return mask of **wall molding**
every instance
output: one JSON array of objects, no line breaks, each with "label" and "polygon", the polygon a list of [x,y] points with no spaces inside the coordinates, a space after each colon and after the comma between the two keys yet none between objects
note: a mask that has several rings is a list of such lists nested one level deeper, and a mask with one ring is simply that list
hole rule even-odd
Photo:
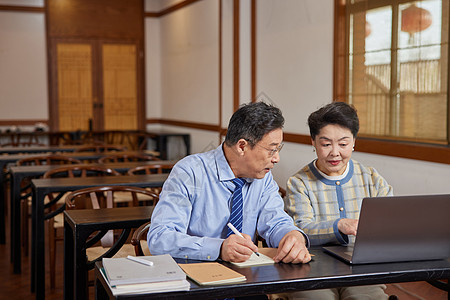
[{"label": "wall molding", "polygon": [[43,123],[47,125],[48,125],[49,121],[47,120],[35,120],[29,119],[31,120],[0,120],[0,126],[25,126],[34,125],[37,123]]},{"label": "wall molding", "polygon": [[22,6],[4,5],[0,5],[0,11],[4,11],[21,12],[41,13],[45,13],[45,7],[26,6]]},{"label": "wall molding", "polygon": [[178,10],[196,2],[200,1],[202,0],[186,0],[184,1],[179,3],[168,7],[158,12],[145,12],[144,15],[146,17],[158,18]]},{"label": "wall molding", "polygon": [[168,125],[198,129],[202,130],[219,132],[222,130],[219,124],[215,124],[201,123],[186,121],[170,119],[160,119],[155,118],[151,119],[147,119],[146,123],[149,124],[159,124]]}]

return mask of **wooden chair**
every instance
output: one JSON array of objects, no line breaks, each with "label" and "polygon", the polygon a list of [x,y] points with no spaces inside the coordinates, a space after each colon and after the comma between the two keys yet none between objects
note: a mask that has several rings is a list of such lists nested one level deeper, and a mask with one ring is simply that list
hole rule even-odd
[{"label": "wooden chair", "polygon": [[[128,175],[149,174],[156,174],[169,173],[172,169],[174,164],[155,164],[151,165],[144,165],[129,169],[127,173]],[[162,185],[161,187],[157,187],[147,188],[149,190],[158,195],[159,195],[162,189]]]},{"label": "wooden chair", "polygon": [[[62,213],[65,208],[64,198],[63,196],[69,193],[59,193],[58,195],[50,194],[48,196],[48,204],[46,204],[47,209],[48,223],[49,260],[50,266],[50,285],[51,289],[55,289],[55,277],[56,255],[56,242],[63,239],[63,235],[62,233],[64,227],[63,219],[63,215]],[[112,169],[100,166],[84,165],[69,165],[47,171],[43,176],[43,178],[66,178],[98,176],[118,176],[122,174]],[[61,233],[58,234],[59,230]]]},{"label": "wooden chair", "polygon": [[154,157],[154,156],[142,154],[143,155],[137,154],[122,154],[118,155],[110,155],[102,157],[98,160],[99,163],[120,162],[127,162],[146,161],[152,161],[159,160],[159,158]]},{"label": "wooden chair", "polygon": [[122,151],[126,151],[126,147],[117,145],[116,145],[94,144],[92,145],[86,145],[82,146],[75,150],[75,152],[91,152],[100,153],[107,152]]},{"label": "wooden chair", "polygon": [[17,161],[16,165],[20,166],[29,165],[48,165],[69,164],[77,164],[81,163],[81,161],[77,159],[69,157],[64,156],[62,155],[53,154],[49,155],[45,155],[35,156],[24,158],[18,161]]},{"label": "wooden chair", "polygon": [[10,141],[6,143],[1,144],[0,147],[23,147],[42,146],[46,146],[46,144],[39,141],[39,136],[34,133],[36,132],[18,132],[16,133],[10,133],[9,137]]},{"label": "wooden chair", "polygon": [[174,165],[175,164],[155,164],[151,165],[144,165],[129,169],[127,173],[130,175],[145,174],[155,174],[170,173]]},{"label": "wooden chair", "polygon": [[142,225],[134,231],[131,241],[131,243],[134,247],[136,257],[137,256],[147,256],[151,255],[151,254],[148,248],[147,239],[147,234],[150,226],[150,222],[147,222]]},{"label": "wooden chair", "polygon": [[[70,193],[66,198],[66,209],[91,208],[95,209],[102,208],[111,208],[116,206],[114,195],[117,192],[123,193],[128,192],[131,200],[130,205],[137,205],[137,195],[146,196],[154,200],[153,205],[155,205],[159,199],[157,195],[143,188],[127,186],[105,186],[103,187],[96,187],[83,189]],[[100,231],[96,233],[86,242],[87,248],[87,269],[91,270],[95,267],[95,262],[100,260],[104,257],[125,257],[129,255],[134,255],[135,251],[133,245],[129,244],[125,244],[129,237],[130,231],[123,230],[118,238],[111,238],[114,236],[119,236],[109,231]],[[97,241],[101,241],[102,246],[96,246]]]},{"label": "wooden chair", "polygon": [[[21,185],[21,203],[22,225],[22,244],[24,248],[24,253],[27,257],[28,253],[28,242],[29,238],[28,235],[29,211],[29,207],[31,207],[31,181],[32,177],[27,179],[25,179]],[[74,158],[68,157],[61,155],[52,154],[50,155],[42,155],[25,158],[17,161],[16,165],[20,166],[33,165],[53,165],[74,164],[78,164],[82,162]]]}]

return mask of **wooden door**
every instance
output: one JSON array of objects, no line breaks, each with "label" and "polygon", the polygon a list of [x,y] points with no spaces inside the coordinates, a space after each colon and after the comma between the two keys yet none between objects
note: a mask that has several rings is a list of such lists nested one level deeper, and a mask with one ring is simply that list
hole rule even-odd
[{"label": "wooden door", "polygon": [[143,110],[138,108],[143,105],[139,90],[138,48],[136,44],[130,43],[105,43],[98,41],[72,42],[56,41],[55,46],[55,58],[53,74],[56,74],[56,81],[51,85],[56,87],[53,93],[55,99],[53,99],[54,107],[51,111],[51,119],[55,120],[52,124],[52,130],[66,131],[89,130],[99,131],[106,130],[135,130],[140,128]]},{"label": "wooden door", "polygon": [[137,77],[137,58],[136,54],[137,50],[135,45],[131,44],[102,44],[102,62],[103,84],[103,122],[105,130],[134,130],[138,129],[138,113],[137,108],[138,104]]},{"label": "wooden door", "polygon": [[57,101],[58,126],[60,131],[89,130],[89,120],[93,118],[93,64],[92,66],[93,53],[92,44],[74,43],[60,43],[56,45],[57,75]]}]

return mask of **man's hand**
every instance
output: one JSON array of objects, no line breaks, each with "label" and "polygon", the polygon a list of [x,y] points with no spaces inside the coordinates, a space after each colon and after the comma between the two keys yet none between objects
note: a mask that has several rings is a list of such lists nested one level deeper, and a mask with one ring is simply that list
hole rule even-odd
[{"label": "man's hand", "polygon": [[305,238],[302,233],[296,230],[293,230],[286,234],[281,240],[278,247],[277,255],[273,258],[275,262],[294,263],[306,263],[310,261],[311,257],[308,250],[306,246],[306,242]]},{"label": "man's hand", "polygon": [[231,234],[228,238],[223,241],[221,248],[221,259],[226,261],[235,262],[243,262],[249,259],[253,252],[257,252],[258,250],[257,246],[253,243],[250,236],[246,234],[242,234],[244,238],[240,237],[235,234]]},{"label": "man's hand", "polygon": [[338,230],[342,233],[348,235],[355,235],[355,237],[357,233],[358,221],[357,219],[348,219],[344,218],[339,220],[337,226],[338,224]]}]

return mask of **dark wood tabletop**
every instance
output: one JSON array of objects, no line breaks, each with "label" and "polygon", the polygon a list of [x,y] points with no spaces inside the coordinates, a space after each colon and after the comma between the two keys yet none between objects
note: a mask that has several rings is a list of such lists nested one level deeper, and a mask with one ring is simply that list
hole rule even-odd
[{"label": "dark wood tabletop", "polygon": [[[310,252],[315,255],[309,264],[288,264],[280,263],[269,265],[239,268],[229,263],[222,262],[228,267],[246,276],[246,282],[228,285],[212,286],[200,286],[191,281],[191,291],[137,295],[122,295],[114,298],[99,270],[102,266],[101,262],[96,262],[96,299],[217,299],[268,294],[339,287],[401,282],[446,279],[450,278],[450,259],[426,261],[391,263],[356,265],[350,265],[325,253],[319,248],[313,248]],[[199,261],[176,259],[177,263],[190,263]]]},{"label": "dark wood tabletop", "polygon": [[0,154],[29,154],[44,153],[48,152],[50,153],[69,152],[73,152],[81,146],[77,145],[67,145],[55,146],[51,145],[49,146],[35,146],[13,147],[0,147]]}]

